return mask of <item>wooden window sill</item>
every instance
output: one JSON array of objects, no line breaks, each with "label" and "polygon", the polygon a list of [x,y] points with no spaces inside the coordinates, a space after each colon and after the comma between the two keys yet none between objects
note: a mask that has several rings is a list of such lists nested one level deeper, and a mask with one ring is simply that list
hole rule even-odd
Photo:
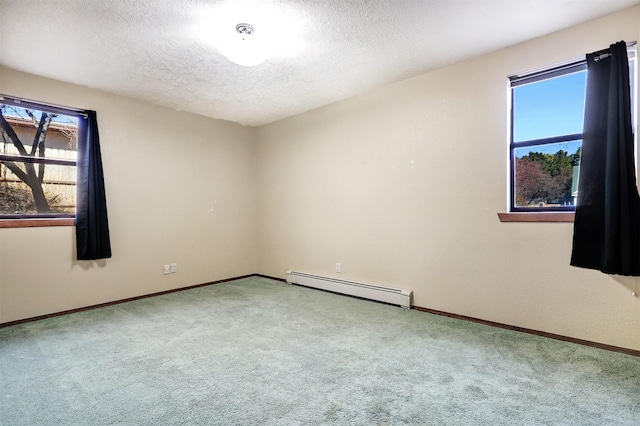
[{"label": "wooden window sill", "polygon": [[501,222],[573,222],[574,220],[575,213],[571,212],[512,212],[508,213],[497,213]]},{"label": "wooden window sill", "polygon": [[75,218],[48,218],[46,219],[0,219],[0,228],[11,228],[34,227],[64,226],[75,226]]}]

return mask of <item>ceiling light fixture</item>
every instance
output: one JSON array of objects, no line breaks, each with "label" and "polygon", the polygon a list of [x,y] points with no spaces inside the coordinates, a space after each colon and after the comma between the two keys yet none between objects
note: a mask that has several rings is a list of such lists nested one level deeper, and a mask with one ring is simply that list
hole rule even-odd
[{"label": "ceiling light fixture", "polygon": [[218,47],[219,51],[230,61],[243,66],[255,66],[269,59],[270,53],[263,39],[256,37],[255,30],[252,25],[245,23],[241,23],[236,25],[234,34],[222,40]]}]

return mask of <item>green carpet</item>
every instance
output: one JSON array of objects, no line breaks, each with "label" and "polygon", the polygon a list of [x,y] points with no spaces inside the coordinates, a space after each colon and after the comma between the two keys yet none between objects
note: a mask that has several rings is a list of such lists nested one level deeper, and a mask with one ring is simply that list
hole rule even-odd
[{"label": "green carpet", "polygon": [[360,425],[640,425],[640,358],[634,357],[295,286],[258,277],[253,277],[0,329],[0,424],[9,425]]}]

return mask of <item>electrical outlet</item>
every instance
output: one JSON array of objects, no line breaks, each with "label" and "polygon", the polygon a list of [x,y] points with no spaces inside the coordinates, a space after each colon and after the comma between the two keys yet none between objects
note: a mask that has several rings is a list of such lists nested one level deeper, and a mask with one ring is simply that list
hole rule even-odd
[{"label": "electrical outlet", "polygon": [[170,267],[171,273],[176,273],[177,271],[177,263],[171,263]]},{"label": "electrical outlet", "polygon": [[165,264],[164,266],[163,264],[163,274],[170,274],[171,270],[171,268],[169,264]]},{"label": "electrical outlet", "polygon": [[341,272],[341,265],[340,263],[336,263],[336,272],[339,273]]}]

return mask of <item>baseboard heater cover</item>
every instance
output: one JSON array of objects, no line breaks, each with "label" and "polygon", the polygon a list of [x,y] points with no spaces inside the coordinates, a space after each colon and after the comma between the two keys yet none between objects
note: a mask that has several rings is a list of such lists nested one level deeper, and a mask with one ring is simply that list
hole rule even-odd
[{"label": "baseboard heater cover", "polygon": [[411,309],[412,290],[394,288],[358,282],[343,280],[315,275],[289,270],[287,273],[287,282],[291,284],[295,284],[363,298],[398,305],[404,308]]}]

